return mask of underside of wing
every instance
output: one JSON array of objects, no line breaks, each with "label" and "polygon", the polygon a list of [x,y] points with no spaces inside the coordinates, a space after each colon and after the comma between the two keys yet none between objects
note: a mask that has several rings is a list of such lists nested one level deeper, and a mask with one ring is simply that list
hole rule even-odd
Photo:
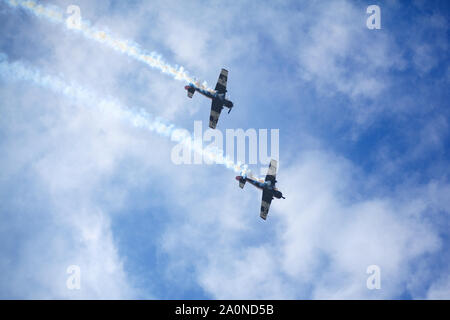
[{"label": "underside of wing", "polygon": [[215,91],[219,93],[226,93],[227,82],[228,72],[226,69],[222,69],[218,79],[217,83],[215,87]]},{"label": "underside of wing", "polygon": [[211,104],[211,108],[209,126],[210,128],[215,129],[217,125],[218,120],[221,112],[223,108],[222,103],[221,101],[217,99],[213,99],[212,103]]},{"label": "underside of wing", "polygon": [[271,192],[267,190],[263,190],[261,206],[260,217],[265,220],[266,220],[269,210],[271,202],[273,198],[272,194]]},{"label": "underside of wing", "polygon": [[265,181],[270,181],[272,185],[275,185],[276,180],[277,166],[277,161],[273,159],[272,159],[270,163],[269,168],[267,174],[265,178]]}]

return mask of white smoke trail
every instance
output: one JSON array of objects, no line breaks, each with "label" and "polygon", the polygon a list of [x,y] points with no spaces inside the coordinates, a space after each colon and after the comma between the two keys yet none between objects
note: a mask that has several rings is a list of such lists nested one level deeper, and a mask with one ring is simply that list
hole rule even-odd
[{"label": "white smoke trail", "polygon": [[78,32],[88,39],[94,40],[140,61],[153,68],[159,69],[163,73],[173,76],[175,79],[192,83],[205,90],[210,91],[215,91],[208,87],[206,82],[201,83],[193,77],[189,76],[182,66],[172,66],[163,60],[161,56],[155,52],[148,53],[137,44],[131,41],[117,38],[112,35],[107,31],[98,29],[90,25],[89,21],[85,20],[81,20],[78,28],[68,27],[64,18],[64,13],[60,8],[53,5],[43,5],[31,0],[2,0],[12,7],[16,8],[19,7],[28,11],[39,17],[44,18],[54,23],[63,24],[69,29]]},{"label": "white smoke trail", "polygon": [[214,163],[223,165],[227,168],[239,173],[248,175],[249,171],[246,165],[240,163],[236,163],[224,154],[223,150],[216,148],[210,148],[204,149],[196,143],[190,134],[186,134],[187,130],[177,127],[160,118],[153,116],[143,109],[137,111],[122,105],[113,99],[99,98],[92,92],[76,84],[69,84],[59,77],[44,75],[38,70],[27,66],[20,62],[9,63],[5,54],[0,53],[0,77],[8,80],[25,81],[30,81],[39,86],[64,95],[83,105],[90,105],[97,108],[101,111],[114,116],[122,120],[128,120],[134,127],[146,129],[159,135],[170,138],[172,141],[184,144],[188,148]]}]

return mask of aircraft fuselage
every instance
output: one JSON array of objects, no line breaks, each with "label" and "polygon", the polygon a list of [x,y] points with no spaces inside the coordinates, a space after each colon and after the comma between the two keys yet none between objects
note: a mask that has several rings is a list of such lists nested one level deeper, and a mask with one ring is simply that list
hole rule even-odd
[{"label": "aircraft fuselage", "polygon": [[260,181],[249,177],[237,176],[236,179],[238,181],[243,181],[248,182],[253,185],[257,188],[261,190],[266,190],[272,193],[272,196],[278,199],[282,198],[283,196],[281,192],[274,186],[276,185],[272,185],[271,181]]},{"label": "aircraft fuselage", "polygon": [[199,87],[192,83],[189,83],[189,85],[185,86],[185,89],[189,91],[196,91],[208,98],[212,100],[220,101],[222,106],[225,106],[230,109],[233,107],[233,103],[229,100],[225,98],[225,93],[219,93],[214,90],[209,91]]}]

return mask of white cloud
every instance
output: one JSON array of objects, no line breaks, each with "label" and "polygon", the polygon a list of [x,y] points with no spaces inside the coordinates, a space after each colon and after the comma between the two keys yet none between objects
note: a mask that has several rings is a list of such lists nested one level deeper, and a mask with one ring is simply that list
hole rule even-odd
[{"label": "white cloud", "polygon": [[[16,253],[4,256],[9,262],[1,268],[3,276],[8,278],[7,283],[3,285],[1,295],[5,297],[34,298],[132,298],[138,293],[130,284],[123,265],[123,258],[119,256],[110,225],[110,216],[106,210],[121,206],[119,193],[114,198],[115,203],[107,208],[100,207],[98,194],[104,196],[113,190],[103,189],[103,178],[117,169],[117,162],[125,149],[134,147],[120,122],[102,114],[101,121],[92,121],[93,117],[98,117],[99,113],[93,113],[87,108],[77,108],[57,100],[43,92],[34,92],[34,95],[10,97],[7,104],[2,106],[2,113],[8,118],[13,117],[15,121],[4,128],[5,138],[9,157],[2,160],[2,167],[10,168],[9,175],[2,176],[1,185],[14,187],[9,191],[3,190],[3,196],[9,195],[8,206],[2,209],[3,222],[8,226],[2,233],[2,238],[16,237],[14,243],[4,249],[15,249]],[[81,269],[81,290],[69,290],[66,286],[68,265],[78,265]],[[24,88],[19,85],[7,85],[5,91],[18,93]],[[27,130],[13,132],[21,127]],[[39,104],[32,103],[38,98]],[[13,165],[17,158],[18,165]]]},{"label": "white cloud", "polygon": [[301,76],[306,80],[313,81],[322,91],[332,94],[336,92],[345,94],[353,98],[375,98],[391,85],[387,72],[391,70],[398,70],[404,68],[405,63],[399,54],[395,43],[388,33],[380,30],[367,30],[365,23],[365,8],[360,8],[346,1],[335,1],[324,4],[315,10],[315,17],[311,24],[306,26],[307,30],[305,33],[300,33],[298,49],[299,64]]},{"label": "white cloud", "polygon": [[444,300],[448,300],[450,296],[450,276],[448,275],[443,277],[434,283],[432,285],[429,290],[427,294],[427,299]]},{"label": "white cloud", "polygon": [[[302,158],[288,166],[284,166],[278,177],[279,186],[287,198],[285,201],[274,199],[268,221],[264,222],[258,217],[260,194],[247,187],[243,192],[233,190],[221,192],[221,196],[209,211],[202,210],[203,205],[188,205],[183,214],[190,216],[189,221],[176,223],[167,228],[163,243],[178,243],[164,247],[175,263],[182,263],[184,269],[193,264],[201,286],[215,298],[323,298],[327,299],[358,298],[393,298],[401,296],[412,278],[418,278],[420,274],[413,275],[416,261],[437,253],[443,248],[436,228],[426,220],[432,207],[428,204],[429,195],[422,188],[416,199],[424,200],[415,204],[403,201],[400,193],[383,196],[366,196],[360,191],[368,178],[353,176],[358,170],[344,160],[323,152],[304,153]],[[382,291],[366,289],[367,267],[373,264],[380,265],[382,278]],[[227,220],[240,215],[241,228],[236,229],[221,221],[225,216]],[[239,205],[233,209],[228,207],[229,198]],[[178,242],[167,242],[168,239],[183,239],[182,244]],[[245,246],[245,238],[256,239]],[[427,267],[431,267],[432,261],[423,260]]]}]

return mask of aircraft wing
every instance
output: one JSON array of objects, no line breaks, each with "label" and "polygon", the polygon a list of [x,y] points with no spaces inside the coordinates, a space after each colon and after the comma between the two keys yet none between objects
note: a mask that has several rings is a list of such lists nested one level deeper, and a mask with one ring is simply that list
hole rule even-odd
[{"label": "aircraft wing", "polygon": [[211,105],[210,117],[209,126],[210,128],[215,129],[221,112],[223,108],[222,104],[220,100],[213,99]]},{"label": "aircraft wing", "polygon": [[218,79],[217,83],[215,87],[215,91],[218,93],[226,93],[226,91],[228,72],[226,69],[222,69]]},{"label": "aircraft wing", "polygon": [[273,159],[272,159],[270,163],[269,168],[267,174],[265,178],[265,181],[270,181],[272,186],[274,186],[276,181],[277,165],[277,161]]},{"label": "aircraft wing", "polygon": [[266,220],[270,206],[273,197],[271,192],[267,190],[263,190],[261,206],[260,217],[265,220]]}]

